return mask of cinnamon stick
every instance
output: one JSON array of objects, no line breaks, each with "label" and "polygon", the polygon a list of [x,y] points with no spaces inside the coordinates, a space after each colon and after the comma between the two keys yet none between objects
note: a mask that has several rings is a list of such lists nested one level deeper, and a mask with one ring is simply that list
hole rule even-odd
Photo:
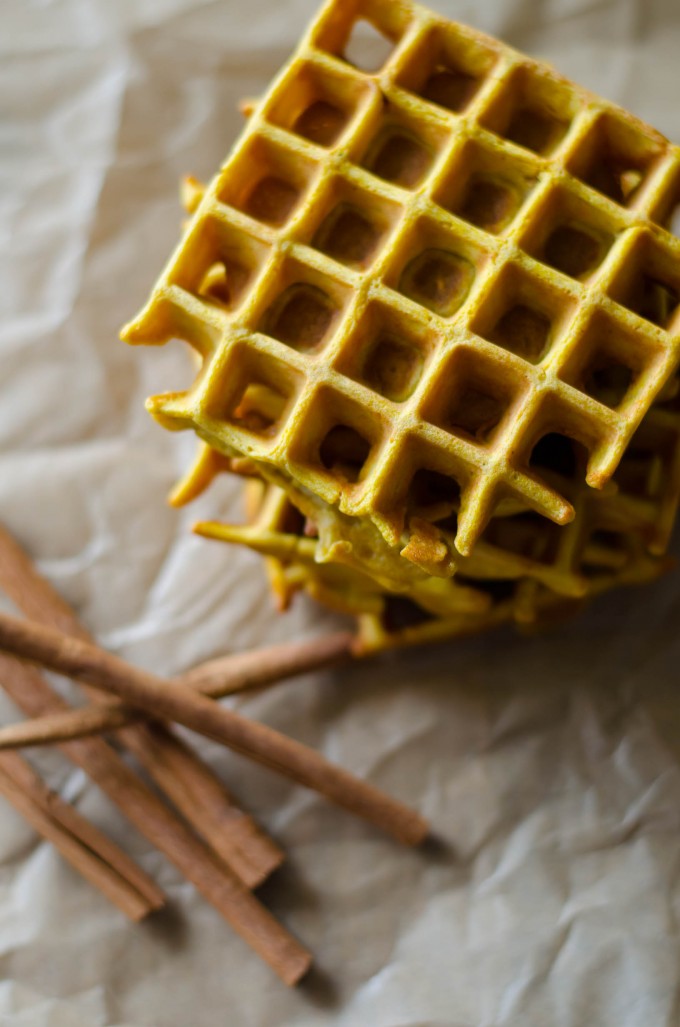
[{"label": "cinnamon stick", "polygon": [[[343,662],[351,657],[354,638],[350,633],[335,633],[306,642],[288,643],[216,659],[200,665],[173,680],[191,687],[212,698],[220,698],[239,692],[275,684],[292,677]],[[119,702],[106,702],[18,723],[0,731],[0,748],[6,749],[48,745],[114,731],[143,719],[145,713]]]},{"label": "cinnamon stick", "polygon": [[120,849],[55,793],[48,788],[30,765],[15,753],[5,753],[0,756],[0,793],[33,827],[40,835],[53,844],[62,855],[78,872],[133,921],[139,921],[165,904],[164,894],[145,873]]},{"label": "cinnamon stick", "polygon": [[[166,727],[140,726],[121,732],[120,740],[130,749],[152,778],[190,824],[214,849],[220,857],[250,887],[256,887],[283,862],[284,852],[262,830],[251,817],[238,808],[230,795],[208,766],[181,740]],[[9,532],[0,525],[0,587],[29,618],[90,642],[90,635],[67,603],[39,573],[27,554]],[[96,692],[91,693],[98,703],[103,698]]]},{"label": "cinnamon stick", "polygon": [[260,827],[253,818],[238,807],[224,785],[191,748],[164,725],[153,720],[145,725],[126,729],[120,736],[127,748],[152,777],[154,781],[188,822],[247,887],[253,889],[263,883],[284,861],[284,851]]},{"label": "cinnamon stick", "polygon": [[[103,739],[93,738],[66,743],[61,748],[65,755],[84,770],[88,775],[120,808],[130,821],[153,846],[163,853],[232,926],[273,968],[285,983],[294,984],[303,976],[310,964],[311,956],[266,911],[224,863],[159,799],[146,787],[135,773]],[[55,712],[69,708],[36,669],[0,654],[0,684],[29,717],[47,711]]]},{"label": "cinnamon stick", "polygon": [[213,698],[221,698],[234,693],[262,687],[293,677],[343,663],[353,657],[356,639],[350,632],[337,632],[306,641],[290,642],[218,658],[201,664],[177,678],[181,684],[191,687]]},{"label": "cinnamon stick", "polygon": [[420,844],[427,835],[428,825],[416,812],[328,761],[313,750],[264,725],[253,722],[189,688],[159,678],[87,643],[39,625],[0,614],[0,650],[37,663],[114,695],[157,716],[180,723],[237,751],[319,792],[339,805],[368,820],[406,844]]}]

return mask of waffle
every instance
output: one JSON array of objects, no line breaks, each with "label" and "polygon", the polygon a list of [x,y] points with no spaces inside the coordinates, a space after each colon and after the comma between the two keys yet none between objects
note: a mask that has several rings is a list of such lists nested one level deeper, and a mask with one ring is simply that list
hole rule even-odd
[{"label": "waffle", "polygon": [[316,600],[341,613],[357,617],[361,641],[367,651],[421,644],[484,632],[512,621],[523,630],[537,630],[553,625],[577,614],[589,599],[616,586],[649,583],[669,568],[668,560],[651,555],[640,539],[627,533],[616,539],[614,531],[605,537],[601,531],[580,532],[578,540],[572,540],[568,555],[575,561],[576,541],[580,542],[580,561],[589,574],[588,596],[580,599],[564,598],[528,578],[516,581],[498,580],[480,585],[487,601],[483,607],[475,605],[459,590],[459,602],[442,613],[429,607],[427,592],[409,591],[408,596],[379,589],[369,577],[348,568],[314,562],[314,539],[309,537],[309,526],[282,490],[251,478],[246,484],[247,525],[240,526],[209,522],[196,525],[197,532],[206,537],[247,546],[266,557],[270,584],[279,610],[286,610],[294,594],[303,590]]},{"label": "waffle", "polygon": [[[203,367],[190,390],[153,397],[148,409],[168,429],[192,428],[218,452],[303,498],[330,550],[354,546],[352,532],[380,554],[384,582],[403,578],[408,563],[427,576],[454,574],[475,551],[489,524],[510,512],[529,511],[560,526],[573,521],[580,484],[601,489],[610,480],[645,413],[673,375],[679,359],[680,243],[668,230],[680,192],[680,150],[630,115],[499,42],[401,0],[332,0],[323,7],[293,57],[258,104],[231,156],[197,203],[184,237],[140,315],[123,332],[132,343],[160,344],[176,336],[195,348]],[[351,56],[354,33],[366,23],[383,36],[390,53],[377,67],[360,68]],[[549,463],[566,438],[583,450],[578,479],[559,489]],[[435,484],[436,501],[419,510],[422,481]]]},{"label": "waffle", "polygon": [[[201,535],[249,547],[265,557],[279,608],[285,609],[294,593],[303,589],[332,608],[359,616],[364,637],[380,647],[479,632],[510,620],[524,628],[546,625],[578,611],[589,598],[616,586],[649,582],[670,568],[664,554],[680,497],[680,399],[674,382],[646,416],[618,468],[612,487],[598,493],[582,484],[574,503],[577,515],[571,525],[553,531],[552,541],[537,533],[537,524],[527,525],[524,515],[496,519],[489,527],[494,530],[496,558],[487,556],[485,577],[427,580],[405,589],[384,587],[367,571],[320,560],[316,529],[283,491],[252,477],[246,485],[248,523],[244,526],[207,521],[195,527]],[[178,506],[203,492],[217,475],[231,469],[223,457],[203,443],[195,463],[172,495]],[[545,585],[536,574],[508,576],[508,554],[500,546],[514,545],[513,559],[523,547],[524,562],[541,562],[547,572],[582,583],[566,597]]]},{"label": "waffle", "polygon": [[[556,488],[569,495],[577,515],[569,525],[560,528],[530,512],[513,513],[492,519],[470,558],[460,560],[460,572],[454,581],[428,577],[405,562],[408,573],[403,580],[390,580],[375,549],[358,540],[348,553],[340,541],[330,552],[318,538],[318,530],[299,541],[294,530],[285,531],[285,525],[299,526],[310,514],[304,497],[295,490],[280,494],[281,509],[266,507],[265,522],[246,528],[218,523],[202,525],[202,533],[258,549],[263,555],[286,561],[296,559],[304,548],[304,562],[319,569],[339,563],[353,569],[388,593],[415,595],[421,606],[438,617],[489,609],[489,596],[507,590],[507,583],[523,581],[513,618],[531,622],[535,616],[533,597],[547,590],[572,599],[587,598],[594,582],[622,573],[635,580],[634,567],[647,567],[647,553],[659,558],[666,550],[680,499],[680,399],[678,381],[674,378],[644,418],[609,485],[600,491],[588,488],[578,472],[578,450],[567,444],[558,455],[553,447],[550,452],[553,467],[544,471]],[[172,497],[179,506],[205,490],[218,473],[234,469],[234,464],[203,443],[193,466]],[[337,572],[328,570],[325,577],[338,579]],[[365,548],[370,552],[364,561],[359,558]],[[267,517],[272,531],[268,535]]]},{"label": "waffle", "polygon": [[[388,593],[397,595],[407,593],[415,597],[423,609],[440,616],[462,613],[482,613],[490,607],[491,599],[484,586],[472,581],[431,579],[421,574],[403,582],[392,582],[381,574],[379,567],[349,555],[346,559],[325,559],[320,547],[316,525],[310,523],[284,491],[252,477],[245,486],[248,502],[249,522],[246,526],[204,521],[194,528],[199,534],[225,542],[247,546],[266,558],[281,609],[286,609],[292,591],[304,586],[319,597],[323,591],[339,596],[345,591],[352,596],[349,606],[338,599],[326,603],[347,612],[359,612],[358,598],[361,594],[361,612],[380,607],[375,597]],[[185,505],[206,489],[217,473],[231,470],[222,457],[203,444],[193,465],[173,491],[170,501],[175,505]],[[259,496],[259,490],[266,490],[267,500],[260,502],[250,498]]]}]

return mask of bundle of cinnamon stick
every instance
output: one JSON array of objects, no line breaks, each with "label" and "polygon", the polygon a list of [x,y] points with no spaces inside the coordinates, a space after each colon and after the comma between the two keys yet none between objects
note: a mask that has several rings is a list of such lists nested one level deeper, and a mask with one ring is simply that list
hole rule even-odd
[{"label": "bundle of cinnamon stick", "polygon": [[[268,912],[253,892],[285,859],[282,850],[238,803],[199,755],[172,730],[171,723],[181,724],[314,790],[408,845],[422,844],[429,830],[422,816],[298,742],[216,703],[218,698],[250,688],[259,688],[351,659],[355,654],[352,634],[337,633],[308,642],[289,643],[210,661],[171,681],[132,666],[96,645],[72,610],[39,573],[17,541],[0,526],[0,587],[26,619],[0,614],[0,685],[29,719],[0,729],[0,793],[87,879],[134,921],[162,907],[166,899],[155,883],[118,848],[47,787],[27,761],[12,749],[57,743],[66,757],[83,769],[115,803],[146,839],[163,853],[288,985],[296,984],[311,966],[311,954]],[[56,693],[39,668],[61,672],[84,686],[89,705],[72,708]],[[119,753],[120,747],[132,753],[169,801],[169,806],[150,790]]]}]

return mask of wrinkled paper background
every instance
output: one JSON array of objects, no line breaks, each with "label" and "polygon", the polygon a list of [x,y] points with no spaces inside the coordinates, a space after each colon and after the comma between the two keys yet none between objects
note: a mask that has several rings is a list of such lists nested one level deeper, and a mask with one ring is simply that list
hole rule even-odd
[{"label": "wrinkled paper background", "polygon": [[[135,928],[83,882],[5,804],[0,805],[0,1023],[5,1027],[439,1027],[676,1027],[680,1022],[680,702],[677,696],[680,575],[653,587],[605,597],[580,619],[538,640],[519,639],[509,631],[300,681],[236,702],[245,712],[311,744],[425,812],[446,842],[437,856],[406,851],[315,797],[209,744],[197,743],[211,763],[290,853],[287,865],[262,891],[267,903],[316,954],[318,970],[304,987],[289,993],[167,863],[140,838],[87,780],[52,752],[36,760],[48,779],[155,875],[172,899],[172,910]],[[239,487],[227,482],[183,513],[167,509],[164,495],[193,452],[192,438],[165,434],[143,412],[145,395],[189,381],[182,347],[135,351],[117,342],[117,329],[139,306],[178,237],[177,181],[185,171],[209,178],[241,128],[235,102],[264,89],[315,9],[314,0],[3,0],[0,10],[0,167],[1,295],[0,514],[106,646],[145,666],[169,674],[224,651],[316,633],[336,621],[303,600],[283,619],[273,613],[258,558],[192,537],[188,527],[199,516],[240,513]],[[565,73],[626,106],[679,140],[680,11],[675,0],[435,0],[437,8],[553,61]],[[3,698],[0,719],[18,716]]]}]

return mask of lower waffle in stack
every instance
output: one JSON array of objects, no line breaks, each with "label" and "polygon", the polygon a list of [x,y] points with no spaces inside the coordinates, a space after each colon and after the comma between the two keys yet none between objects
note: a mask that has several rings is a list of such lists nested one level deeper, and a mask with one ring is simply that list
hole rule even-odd
[{"label": "lower waffle in stack", "polygon": [[470,559],[463,561],[454,577],[414,576],[412,563],[405,561],[403,580],[387,579],[378,552],[374,566],[369,543],[360,566],[353,551],[347,562],[340,546],[329,552],[320,540],[316,526],[285,489],[267,483],[245,462],[231,461],[202,442],[195,462],[171,495],[173,505],[184,505],[205,491],[218,474],[231,473],[244,480],[246,523],[229,525],[218,520],[196,524],[196,532],[208,538],[244,545],[263,556],[278,609],[286,609],[295,593],[302,591],[337,611],[357,617],[363,644],[368,649],[384,649],[482,632],[505,623],[514,623],[524,630],[538,629],[575,615],[590,599],[616,586],[652,582],[671,566],[670,558],[665,555],[680,496],[680,405],[677,384],[672,382],[643,420],[609,487],[599,492],[586,486],[574,472],[579,453],[566,450],[557,440],[545,451],[546,473],[571,500],[577,513],[569,525],[557,527],[527,511],[513,511],[492,520]]}]

